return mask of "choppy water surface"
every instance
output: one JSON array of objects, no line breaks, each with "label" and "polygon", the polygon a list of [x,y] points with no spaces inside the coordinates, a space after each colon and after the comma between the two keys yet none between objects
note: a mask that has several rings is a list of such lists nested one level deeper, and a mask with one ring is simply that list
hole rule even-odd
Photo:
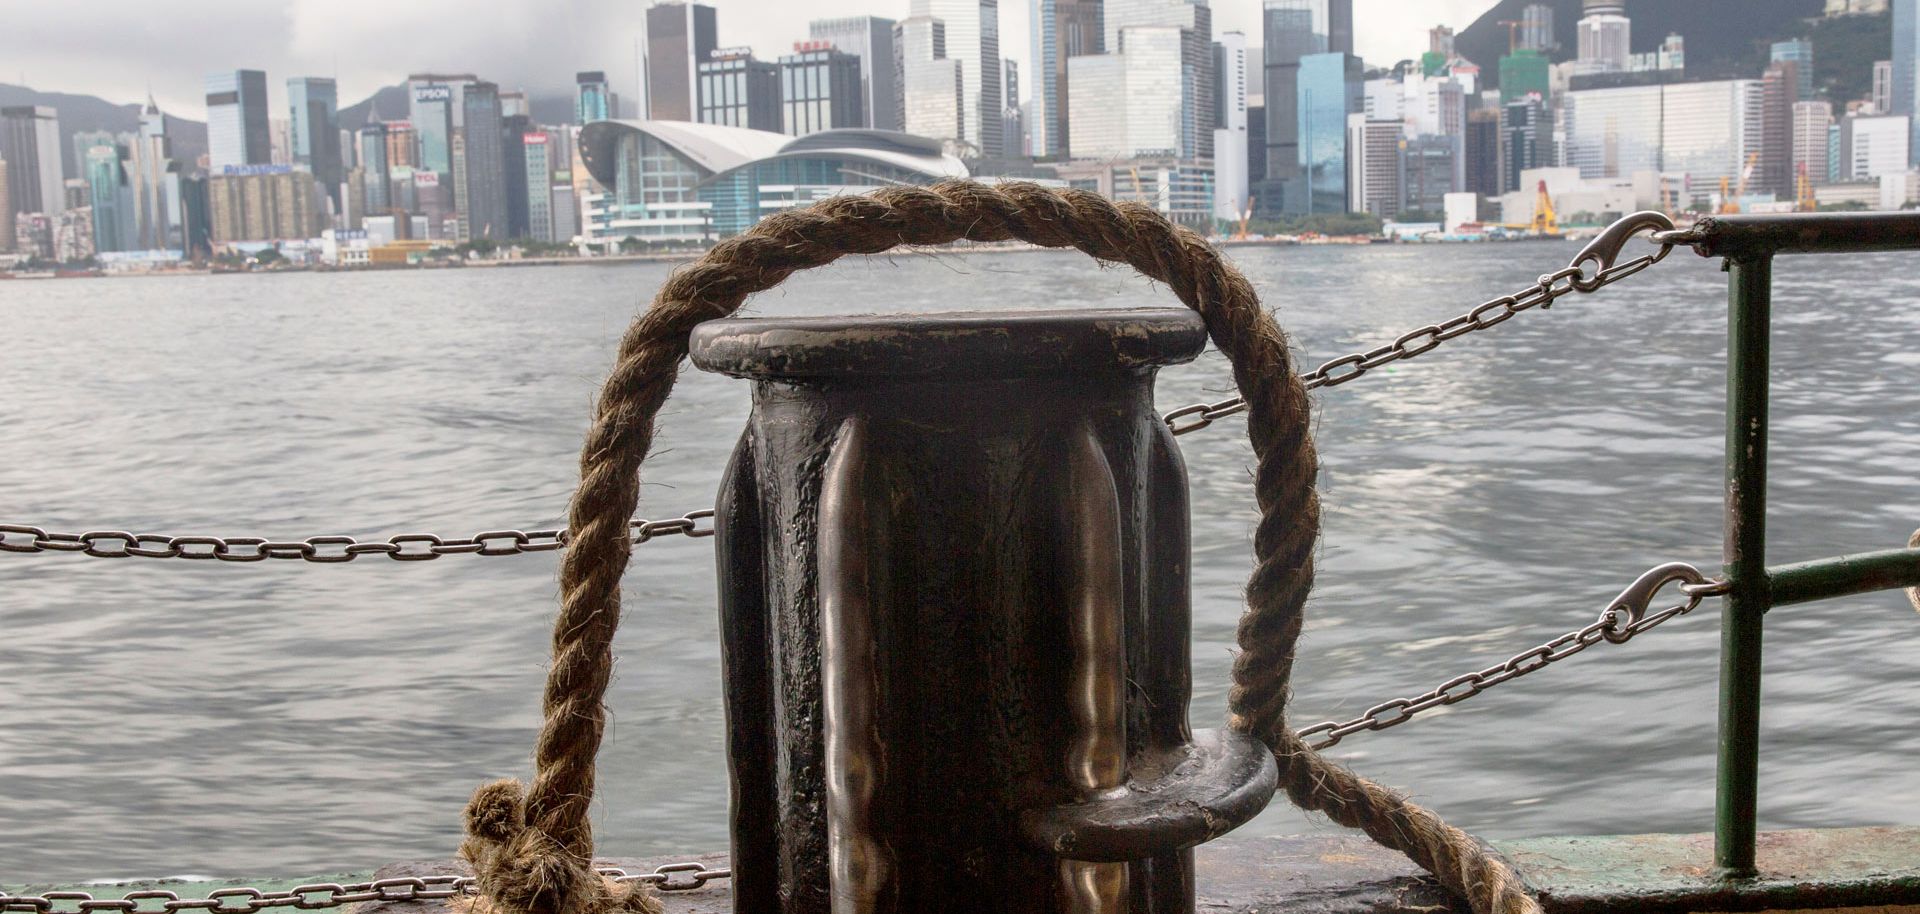
[{"label": "choppy water surface", "polygon": [[[481,780],[527,772],[559,562],[546,555],[324,566],[0,556],[0,884],[130,876],[361,871],[394,859],[451,856],[463,800]],[[3,283],[0,296],[0,520],[82,529],[264,535],[442,533],[558,525],[569,493],[585,417],[618,333],[670,267],[641,266]],[[1725,306],[1717,264],[1683,254],[1603,295],[1569,301],[1318,397],[1326,524],[1320,585],[1296,678],[1298,720],[1344,715],[1500,660],[1587,621],[1641,570],[1668,559],[1718,566]],[[1588,655],[1389,734],[1353,737],[1341,758],[1488,836],[1706,830],[1711,825],[1718,610],[1712,604],[1648,637]],[[1777,285],[1773,560],[1902,546],[1920,520],[1920,285],[1907,258],[1783,259]],[[1779,610],[1770,620],[1762,812],[1765,827],[1920,822],[1920,619],[1898,593]],[[598,819],[602,848],[631,854],[724,848],[726,792],[710,540],[648,544],[631,572]],[[1235,251],[1310,362],[1377,344],[1524,284],[1568,259],[1572,245]],[[758,314],[1173,304],[1164,289],[1069,253],[911,255],[853,261],[800,277],[749,305]],[[1182,439],[1195,493],[1197,725],[1219,722],[1254,510],[1239,420]],[[708,504],[748,404],[746,383],[690,372],[669,405],[642,512],[657,517]],[[1162,376],[1164,407],[1222,395],[1229,375],[1214,353]],[[1333,828],[1278,806],[1248,828],[1277,834]]]}]

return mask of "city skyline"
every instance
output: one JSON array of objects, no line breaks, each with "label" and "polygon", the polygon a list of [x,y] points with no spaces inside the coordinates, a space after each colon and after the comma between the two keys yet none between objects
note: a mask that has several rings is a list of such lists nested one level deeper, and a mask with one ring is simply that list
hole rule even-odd
[{"label": "city skyline", "polygon": [[[119,104],[144,103],[150,94],[171,115],[205,121],[204,78],[213,70],[267,70],[270,112],[287,109],[286,77],[332,77],[344,108],[421,71],[482,72],[502,86],[557,96],[571,94],[575,72],[602,69],[621,98],[636,98],[638,59],[632,45],[639,35],[642,5],[632,0],[571,0],[558,4],[510,3],[489,7],[488,17],[473,17],[469,8],[443,0],[421,0],[398,6],[353,0],[323,4],[294,0],[278,19],[260,14],[258,5],[215,0],[157,18],[129,0],[102,0],[77,9],[40,6],[9,10],[0,39],[0,58],[11,64],[0,78],[41,91],[93,95]],[[808,37],[809,21],[864,14],[904,20],[910,13],[910,0],[711,0],[719,15],[722,45],[754,47],[762,59],[774,60]],[[1496,0],[1356,0],[1355,54],[1375,65],[1388,65],[1424,51],[1427,30],[1440,23],[1462,29],[1495,4]],[[1000,4],[1000,54],[1030,74],[1029,1],[1005,0]],[[1258,44],[1261,0],[1220,0],[1211,4],[1214,35],[1240,30]],[[631,29],[606,26],[630,21]]]}]

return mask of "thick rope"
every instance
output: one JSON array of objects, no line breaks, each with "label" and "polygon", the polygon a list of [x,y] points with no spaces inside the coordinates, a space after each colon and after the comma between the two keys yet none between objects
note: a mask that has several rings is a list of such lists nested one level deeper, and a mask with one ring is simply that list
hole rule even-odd
[{"label": "thick rope", "polygon": [[604,386],[581,457],[581,483],[570,510],[573,538],[561,571],[561,596],[533,783],[495,782],[477,792],[468,809],[468,838],[461,848],[478,872],[482,890],[504,914],[597,914],[612,910],[654,913],[659,903],[645,891],[614,887],[593,875],[590,809],[620,602],[619,584],[629,559],[627,527],[637,508],[640,466],[653,442],[655,417],[668,395],[696,324],[735,313],[749,295],[772,288],[797,271],[899,246],[1016,239],[1047,247],[1076,248],[1100,260],[1125,263],[1161,283],[1204,318],[1213,343],[1230,358],[1239,390],[1249,403],[1248,427],[1257,459],[1256,492],[1262,516],[1255,535],[1256,568],[1248,586],[1231,702],[1234,726],[1256,735],[1272,747],[1290,798],[1407,855],[1486,914],[1530,914],[1539,910],[1513,872],[1470,837],[1405,798],[1333,764],[1304,746],[1284,724],[1289,680],[1312,576],[1320,519],[1309,399],[1289,356],[1286,336],[1261,306],[1251,284],[1203,240],[1141,204],[1111,202],[1094,194],[1013,183],[994,186],[948,181],[930,188],[889,187],[864,196],[842,196],[768,218],[674,274],[622,339],[614,369]]}]

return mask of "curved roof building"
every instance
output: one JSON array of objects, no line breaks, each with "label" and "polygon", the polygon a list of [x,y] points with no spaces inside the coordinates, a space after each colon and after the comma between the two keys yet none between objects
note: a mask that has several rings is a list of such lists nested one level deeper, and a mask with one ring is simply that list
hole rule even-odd
[{"label": "curved roof building", "polygon": [[768,214],[838,194],[860,193],[891,184],[926,184],[970,174],[961,160],[943,153],[939,141],[890,131],[859,129],[826,130],[799,137],[730,126],[672,121],[607,120],[586,124],[579,138],[580,155],[591,175],[607,192],[588,200],[586,234],[591,241],[613,242],[629,237],[662,242],[706,241],[738,234]]}]

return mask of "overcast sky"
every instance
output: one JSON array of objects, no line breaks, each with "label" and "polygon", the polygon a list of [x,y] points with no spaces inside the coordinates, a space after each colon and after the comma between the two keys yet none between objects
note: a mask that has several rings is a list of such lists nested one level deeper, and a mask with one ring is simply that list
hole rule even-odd
[{"label": "overcast sky", "polygon": [[[623,98],[634,95],[637,85],[635,46],[643,0],[286,0],[278,5],[260,0],[0,0],[0,81],[19,82],[37,89],[97,95],[118,102],[139,101],[150,89],[168,112],[200,120],[204,115],[202,80],[208,71],[244,68],[267,70],[275,116],[283,116],[285,79],[297,75],[336,76],[343,106],[403,79],[408,72],[435,69],[476,72],[507,87],[563,92],[577,69],[606,69]],[[762,58],[776,57],[805,35],[809,19],[856,14],[903,17],[909,0],[706,0],[717,8],[721,44],[753,46]],[[1464,29],[1496,0],[1356,0],[1357,52],[1372,64],[1385,65],[1426,51],[1426,30],[1441,23]],[[1028,72],[1028,0],[1001,0],[1002,53]],[[1212,0],[1216,33],[1240,29],[1257,45],[1260,0]]]}]

